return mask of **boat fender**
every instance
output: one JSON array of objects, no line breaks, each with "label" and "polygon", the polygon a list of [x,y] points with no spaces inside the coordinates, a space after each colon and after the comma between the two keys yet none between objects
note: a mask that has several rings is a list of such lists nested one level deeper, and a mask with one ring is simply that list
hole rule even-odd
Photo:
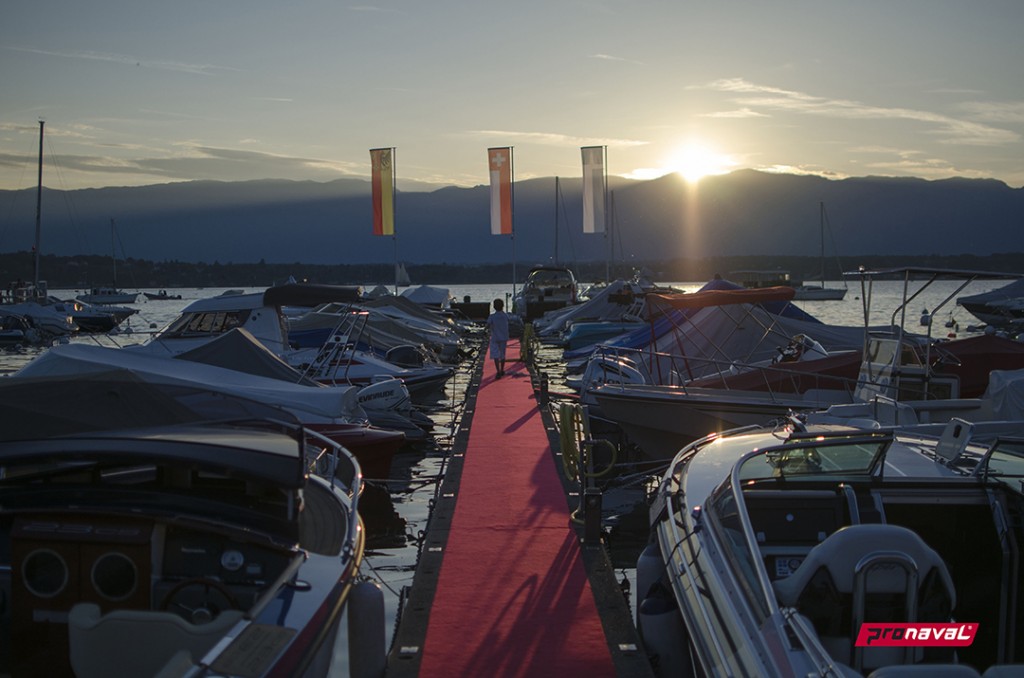
[{"label": "boat fender", "polygon": [[[664,576],[665,568],[657,544],[649,543],[637,558],[636,571],[636,592],[640,602],[648,596],[657,582]],[[639,603],[636,608],[637,619],[635,624],[640,628]]]},{"label": "boat fender", "polygon": [[639,606],[638,614],[640,621],[639,630],[643,644],[657,676],[692,676],[693,672],[689,652],[689,638],[688,633],[672,594],[660,586],[655,586],[654,590]]},{"label": "boat fender", "polygon": [[350,592],[347,603],[348,627],[349,671],[350,678],[379,678],[384,675],[386,664],[385,641],[385,609],[383,592],[375,582],[368,580],[362,580],[355,584]]}]

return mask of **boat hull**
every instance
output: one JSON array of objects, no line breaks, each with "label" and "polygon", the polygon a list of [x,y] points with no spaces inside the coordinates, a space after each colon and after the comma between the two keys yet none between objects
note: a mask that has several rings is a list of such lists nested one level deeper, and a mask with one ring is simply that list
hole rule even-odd
[{"label": "boat hull", "polygon": [[850,397],[839,391],[787,397],[774,397],[768,393],[688,388],[641,386],[603,386],[591,392],[605,418],[618,424],[631,441],[639,446],[644,457],[651,460],[669,460],[684,446],[707,435],[749,425],[763,425],[794,410],[818,409],[834,404],[850,402]]}]

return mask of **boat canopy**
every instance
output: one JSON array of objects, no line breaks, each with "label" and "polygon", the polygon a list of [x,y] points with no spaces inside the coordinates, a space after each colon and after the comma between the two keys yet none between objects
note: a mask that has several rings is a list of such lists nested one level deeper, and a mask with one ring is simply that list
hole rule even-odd
[{"label": "boat canopy", "polygon": [[9,441],[84,434],[94,432],[201,424],[224,419],[230,410],[223,405],[229,400],[234,404],[229,413],[233,419],[271,419],[297,427],[299,421],[287,411],[235,396],[219,395],[220,406],[216,415],[204,406],[209,400],[201,387],[154,383],[126,369],[111,368],[106,370],[79,374],[28,378],[11,378],[0,380],[0,408],[9,415],[6,425],[0,428],[0,440]]},{"label": "boat canopy", "polygon": [[244,328],[234,328],[210,341],[177,355],[173,359],[201,363],[258,376],[314,387],[321,387],[322,385],[306,377],[271,351]]},{"label": "boat canopy", "polygon": [[795,295],[794,288],[786,286],[776,286],[767,288],[749,289],[703,289],[697,292],[686,294],[648,294],[647,299],[649,304],[653,307],[665,309],[697,309],[712,306],[717,306],[737,304],[754,304],[777,301],[788,301],[793,299]]}]

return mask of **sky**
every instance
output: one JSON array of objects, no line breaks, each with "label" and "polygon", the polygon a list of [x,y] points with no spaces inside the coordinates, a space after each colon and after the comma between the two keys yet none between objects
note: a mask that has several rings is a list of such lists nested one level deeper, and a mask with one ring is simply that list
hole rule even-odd
[{"label": "sky", "polygon": [[488,183],[487,147],[513,146],[515,179],[581,176],[580,146],[606,145],[609,174],[645,179],[676,171],[691,179],[745,168],[830,177],[880,176],[996,178],[1016,188],[1024,185],[1024,6],[1020,0],[693,1],[689,0],[518,0],[514,2],[424,0],[178,0],[158,3],[121,0],[37,0],[6,4],[0,22],[0,189],[35,188],[40,119],[45,121],[44,185],[64,189],[206,180],[369,178],[371,147],[394,147],[398,190]]}]

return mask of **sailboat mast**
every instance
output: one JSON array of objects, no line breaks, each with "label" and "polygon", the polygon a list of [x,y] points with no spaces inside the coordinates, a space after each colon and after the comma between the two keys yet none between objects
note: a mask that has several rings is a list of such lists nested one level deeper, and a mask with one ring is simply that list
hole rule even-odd
[{"label": "sailboat mast", "polygon": [[117,287],[116,258],[115,229],[115,223],[112,217],[110,221],[111,227],[112,258],[113,268],[113,287],[116,291]]},{"label": "sailboat mast", "polygon": [[822,290],[825,286],[825,261],[824,238],[824,224],[825,226],[824,206],[823,201],[819,203],[820,207],[820,256],[821,280]]},{"label": "sailboat mast", "polygon": [[33,289],[38,290],[39,286],[41,231],[41,202],[42,192],[44,133],[44,129],[45,121],[40,120],[39,150],[38,163],[37,200],[36,209],[34,254],[33,277]]}]

